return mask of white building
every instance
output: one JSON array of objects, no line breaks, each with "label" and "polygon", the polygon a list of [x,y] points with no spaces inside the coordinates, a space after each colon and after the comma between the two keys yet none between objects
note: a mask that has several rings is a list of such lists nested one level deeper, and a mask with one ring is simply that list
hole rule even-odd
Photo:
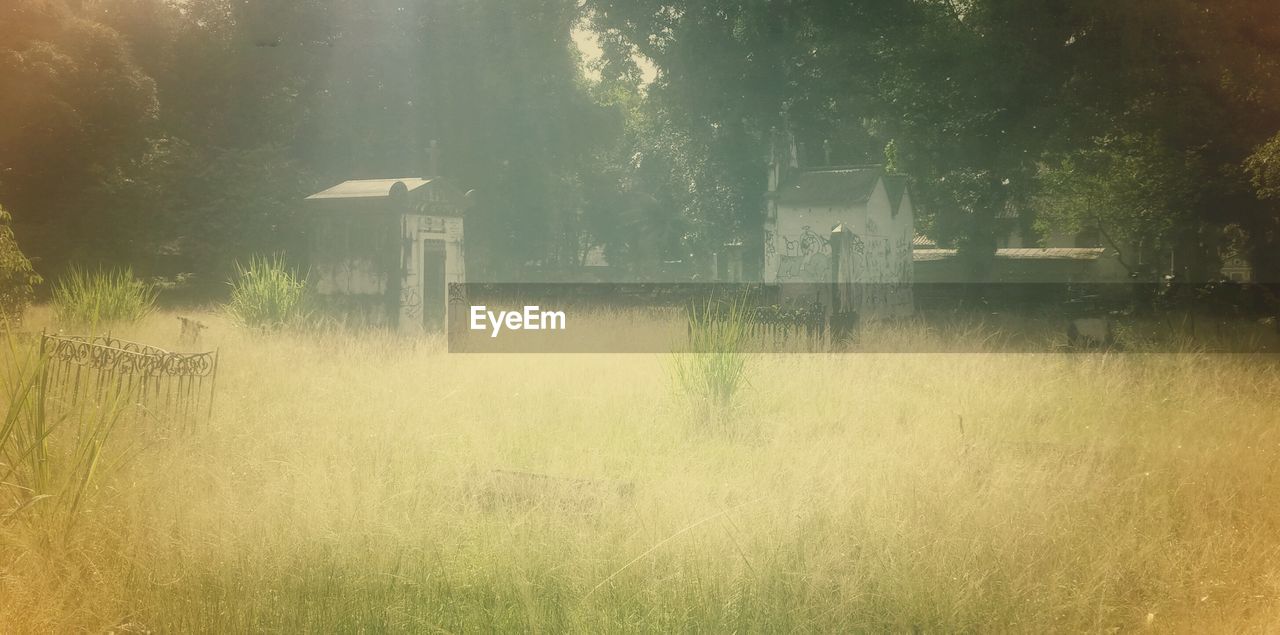
[{"label": "white building", "polygon": [[847,240],[851,250],[840,269],[840,282],[853,285],[853,307],[865,319],[910,315],[914,311],[911,285],[913,280],[912,242],[914,235],[914,211],[906,177],[886,174],[882,166],[798,168],[793,154],[784,164],[776,152],[770,168],[764,227],[764,259],[762,275],[763,283],[780,285],[784,300],[802,294],[824,294],[824,284],[832,282],[830,232],[839,225],[851,235]]},{"label": "white building", "polygon": [[400,331],[434,330],[444,328],[448,306],[448,284],[465,282],[462,215],[469,200],[443,178],[406,178],[345,181],[308,197],[310,246],[308,260],[315,287],[329,312],[364,323],[397,327]]}]

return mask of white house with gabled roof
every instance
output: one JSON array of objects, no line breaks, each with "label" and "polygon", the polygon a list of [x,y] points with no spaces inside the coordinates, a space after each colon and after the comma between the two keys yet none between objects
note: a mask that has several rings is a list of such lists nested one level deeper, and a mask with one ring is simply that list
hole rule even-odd
[{"label": "white house with gabled roof", "polygon": [[912,242],[914,235],[914,211],[906,176],[887,174],[882,166],[828,166],[812,168],[797,168],[794,156],[785,164],[775,152],[770,168],[764,225],[763,283],[780,286],[784,298],[794,293],[821,292],[823,283],[830,283],[832,274],[830,235],[837,226],[848,232],[851,251],[844,259],[840,277],[858,289],[856,310],[865,319],[911,315],[914,310],[911,286],[913,279]]}]

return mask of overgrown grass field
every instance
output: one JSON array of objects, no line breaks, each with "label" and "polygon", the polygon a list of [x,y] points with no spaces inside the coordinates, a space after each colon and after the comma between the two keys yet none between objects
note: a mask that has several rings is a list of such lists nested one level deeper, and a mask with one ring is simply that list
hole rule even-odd
[{"label": "overgrown grass field", "polygon": [[[221,349],[216,408],[209,425],[193,432],[123,426],[105,451],[130,457],[99,475],[72,531],[55,533],[41,519],[38,504],[0,523],[0,630],[7,632],[665,632],[920,631],[927,632],[1090,631],[1273,632],[1280,627],[1280,432],[1277,425],[1280,367],[1271,357],[1197,354],[963,354],[755,355],[746,360],[744,385],[724,419],[710,427],[674,390],[669,360],[659,355],[449,355],[440,338],[405,339],[390,334],[251,330],[210,313],[201,347]],[[112,334],[177,348],[175,315],[157,312]],[[50,312],[37,310],[25,328],[48,325]]]}]

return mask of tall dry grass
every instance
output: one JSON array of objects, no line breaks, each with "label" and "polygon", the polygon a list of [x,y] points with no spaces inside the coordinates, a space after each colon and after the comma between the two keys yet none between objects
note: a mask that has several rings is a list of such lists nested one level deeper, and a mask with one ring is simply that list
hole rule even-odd
[{"label": "tall dry grass", "polygon": [[[991,354],[759,355],[749,369],[750,389],[739,394],[735,423],[751,435],[705,435],[690,427],[658,355],[447,355],[439,338],[407,340],[388,334],[249,334],[212,315],[206,345],[222,349],[217,412],[207,430],[169,438],[131,430],[147,447],[106,481],[69,541],[54,546],[20,525],[0,525],[0,630],[18,632],[93,630],[176,632],[754,631],[1097,631],[1270,632],[1280,626],[1280,437],[1274,413],[1280,379],[1274,359],[1239,355]],[[178,335],[172,317],[157,314],[120,336],[162,344]]]}]

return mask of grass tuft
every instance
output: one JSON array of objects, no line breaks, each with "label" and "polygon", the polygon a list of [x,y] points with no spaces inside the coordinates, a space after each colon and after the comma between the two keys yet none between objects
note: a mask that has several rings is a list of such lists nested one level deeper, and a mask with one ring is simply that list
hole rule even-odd
[{"label": "grass tuft", "polygon": [[744,297],[727,300],[709,300],[705,306],[696,306],[689,312],[688,347],[686,352],[672,354],[669,360],[668,369],[677,393],[691,404],[697,414],[709,423],[722,427],[728,425],[735,400],[746,383],[747,363],[746,349],[751,330],[751,312]]},{"label": "grass tuft", "polygon": [[104,326],[122,323],[134,323],[144,318],[154,310],[157,294],[154,286],[136,278],[130,268],[118,269],[100,269],[91,270],[73,267],[53,287],[53,305],[57,321],[66,326],[87,327],[92,331]]},{"label": "grass tuft", "polygon": [[309,316],[309,297],[306,281],[286,266],[282,257],[278,256],[270,258],[254,256],[247,265],[237,264],[237,276],[231,283],[232,289],[231,299],[226,308],[231,317],[243,325],[256,328],[275,329],[300,323]]}]

